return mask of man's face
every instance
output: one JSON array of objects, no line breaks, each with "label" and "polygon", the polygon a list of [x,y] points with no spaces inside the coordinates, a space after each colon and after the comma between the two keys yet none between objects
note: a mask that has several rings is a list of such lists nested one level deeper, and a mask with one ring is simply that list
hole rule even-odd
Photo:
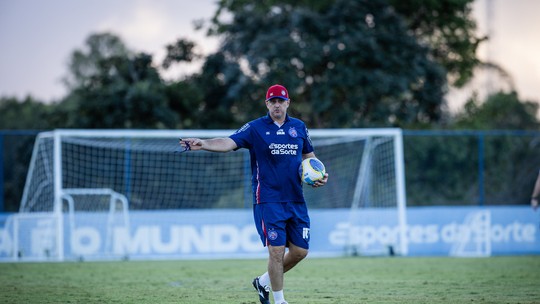
[{"label": "man's face", "polygon": [[268,109],[271,117],[275,120],[280,120],[284,119],[287,112],[287,108],[289,107],[290,101],[291,100],[284,100],[280,98],[273,98],[265,102]]}]

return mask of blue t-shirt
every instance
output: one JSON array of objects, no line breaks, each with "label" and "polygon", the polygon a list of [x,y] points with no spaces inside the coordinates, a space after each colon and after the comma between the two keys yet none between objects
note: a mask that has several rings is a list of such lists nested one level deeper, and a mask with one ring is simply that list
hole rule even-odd
[{"label": "blue t-shirt", "polygon": [[298,169],[302,161],[302,154],[313,152],[313,148],[308,131],[303,121],[287,116],[283,125],[279,128],[268,114],[246,124],[229,137],[236,142],[238,148],[249,149],[251,158],[252,184],[255,203],[288,202],[305,202],[302,187],[302,183],[298,173]]}]

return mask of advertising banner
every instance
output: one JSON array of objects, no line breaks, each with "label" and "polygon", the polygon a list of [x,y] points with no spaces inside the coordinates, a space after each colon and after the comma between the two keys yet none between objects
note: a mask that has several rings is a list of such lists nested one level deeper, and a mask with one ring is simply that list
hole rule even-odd
[{"label": "advertising banner", "polygon": [[[129,211],[129,219],[105,212],[100,213],[78,212],[72,215],[64,214],[60,220],[52,214],[0,214],[0,260],[24,259],[35,260],[45,260],[60,257],[65,260],[88,259],[192,259],[219,258],[259,258],[267,255],[254,226],[252,211],[248,209],[218,210],[202,210]],[[532,211],[529,206],[496,207],[408,207],[407,214],[406,242],[408,246],[408,256],[482,256],[540,254],[539,213]],[[350,209],[315,209],[310,211],[311,222],[310,237],[310,257],[339,256],[353,253],[359,255],[401,255],[394,245],[401,235],[395,222],[385,209],[358,210],[353,217]],[[388,249],[376,252],[366,251],[374,246]]]}]

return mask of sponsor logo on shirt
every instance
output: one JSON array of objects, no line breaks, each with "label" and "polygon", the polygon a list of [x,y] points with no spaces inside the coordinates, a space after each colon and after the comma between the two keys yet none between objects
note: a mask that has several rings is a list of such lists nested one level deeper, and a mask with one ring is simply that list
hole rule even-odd
[{"label": "sponsor logo on shirt", "polygon": [[285,132],[281,129],[279,129],[276,134],[279,135],[285,135]]},{"label": "sponsor logo on shirt", "polygon": [[297,155],[299,147],[297,144],[281,144],[271,143],[269,146],[272,155]]},{"label": "sponsor logo on shirt", "polygon": [[250,126],[249,123],[247,123],[244,125],[233,134],[237,134],[247,130]]}]

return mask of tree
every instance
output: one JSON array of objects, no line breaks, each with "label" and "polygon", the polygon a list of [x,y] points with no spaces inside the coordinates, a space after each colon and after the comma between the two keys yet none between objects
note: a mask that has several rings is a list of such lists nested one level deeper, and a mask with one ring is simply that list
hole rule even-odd
[{"label": "tree", "polygon": [[239,63],[234,60],[229,59],[224,53],[217,53],[208,57],[203,66],[201,74],[196,76],[194,80],[196,84],[199,88],[203,88],[202,93],[202,97],[204,101],[199,108],[200,126],[207,128],[238,128],[239,124],[243,124],[248,120],[265,114],[264,99],[257,87],[250,78],[244,74]]},{"label": "tree", "polygon": [[152,56],[144,53],[132,54],[127,49],[119,38],[109,33],[91,35],[86,41],[87,51],[77,50],[73,52],[69,65],[71,74],[66,82],[72,89],[71,93],[65,98],[61,107],[73,115],[67,115],[67,127],[92,128],[175,128],[178,120],[177,116],[170,110],[165,92],[166,87],[158,72],[152,65]]},{"label": "tree", "polygon": [[85,41],[86,50],[76,50],[71,54],[71,58],[68,65],[69,72],[68,76],[64,79],[64,83],[69,87],[67,88],[74,90],[78,88],[90,85],[90,83],[96,76],[109,71],[104,71],[103,63],[108,61],[112,58],[124,58],[129,56],[130,52],[120,38],[110,33],[100,33],[98,34],[91,34]]},{"label": "tree", "polygon": [[531,130],[539,130],[540,122],[536,117],[539,107],[537,103],[529,101],[520,101],[516,92],[505,93],[500,91],[499,93],[489,96],[485,102],[481,104],[474,98],[470,99],[465,105],[462,112],[458,113],[454,125],[455,128],[464,129],[479,129],[483,130],[496,129]]},{"label": "tree", "polygon": [[[223,43],[218,52],[227,58],[240,63],[246,74],[255,84],[260,93],[269,85],[280,82],[288,86],[292,100],[291,109],[314,127],[404,126],[410,123],[437,121],[441,116],[446,79],[444,69],[430,58],[428,48],[418,42],[415,36],[410,34],[403,19],[384,0],[358,1],[271,1],[257,2],[238,0],[221,1],[209,33],[223,36]],[[226,12],[232,13],[232,18],[219,18]],[[263,94],[258,93],[259,101]]]},{"label": "tree", "polygon": [[[0,210],[0,212],[16,212],[21,198],[35,136],[34,132],[23,131],[19,133],[11,133],[0,134],[0,155],[3,155],[0,159],[0,173],[3,178],[0,178],[4,183],[0,185],[3,189],[4,197],[0,197],[0,201],[4,201],[4,210]],[[29,96],[20,100],[14,97],[0,97],[0,129],[5,130],[44,130],[50,128],[50,119],[54,105],[46,104]]]},{"label": "tree", "polygon": [[14,97],[4,97],[0,98],[0,129],[32,129],[37,130],[50,128],[50,123],[51,107],[55,107],[52,105],[48,105],[30,96],[25,97],[22,101]]},{"label": "tree", "polygon": [[410,0],[406,1],[394,0],[388,0],[398,13],[405,18],[408,28],[421,43],[429,45],[430,55],[446,69],[451,83],[459,88],[467,83],[473,76],[474,68],[482,64],[476,56],[477,47],[488,37],[477,37],[475,33],[476,29],[476,23],[472,16],[472,5],[475,0]]},{"label": "tree", "polygon": [[[251,102],[244,103],[245,99],[240,98],[247,91],[252,84],[243,73],[238,63],[225,57],[222,53],[218,52],[205,58],[202,71],[168,85],[166,90],[170,108],[180,116],[179,127],[188,128],[236,128],[248,115],[253,113],[250,109]],[[202,59],[203,55],[196,52],[196,44],[184,39],[179,39],[174,43],[167,46],[167,54],[161,66],[167,69],[173,64],[192,61]]]},{"label": "tree", "polygon": [[172,64],[182,62],[191,62],[197,59],[202,58],[202,55],[195,52],[196,44],[192,41],[185,39],[179,39],[174,43],[166,46],[166,56],[162,62],[162,66],[167,70]]},{"label": "tree", "polygon": [[[482,195],[488,205],[501,205],[515,203],[529,203],[530,190],[540,163],[537,140],[534,140],[534,133],[523,130],[539,130],[540,124],[536,117],[538,106],[535,102],[520,101],[515,92],[506,93],[500,92],[491,96],[482,105],[475,99],[471,99],[465,106],[463,111],[457,114],[452,128],[468,130],[461,133],[456,132],[438,136],[406,136],[404,143],[406,152],[408,204],[432,204],[435,198],[441,205],[476,203]],[[479,189],[479,174],[482,174],[483,186],[483,194]],[[491,130],[505,130],[496,133]],[[476,132],[471,130],[481,130]]]}]

